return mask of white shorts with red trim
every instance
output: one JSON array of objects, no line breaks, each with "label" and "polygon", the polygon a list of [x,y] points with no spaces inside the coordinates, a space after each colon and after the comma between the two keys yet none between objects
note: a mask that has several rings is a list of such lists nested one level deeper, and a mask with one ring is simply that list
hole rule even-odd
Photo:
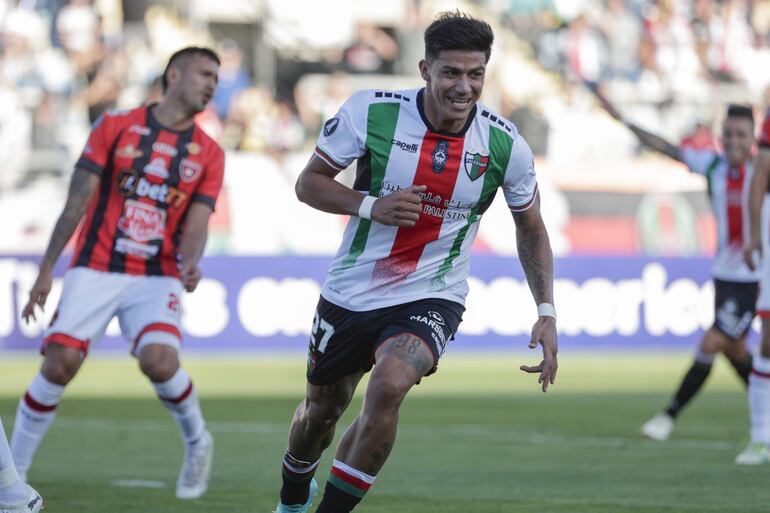
[{"label": "white shorts with red trim", "polygon": [[96,343],[103,335],[112,318],[117,316],[124,336],[131,345],[131,353],[136,356],[146,344],[163,344],[179,349],[181,342],[181,301],[183,286],[177,278],[163,276],[142,276],[104,272],[82,267],[76,267],[67,271],[64,277],[61,298],[52,322],[45,335],[43,349],[50,344],[57,344],[81,350],[85,354],[92,343]]}]

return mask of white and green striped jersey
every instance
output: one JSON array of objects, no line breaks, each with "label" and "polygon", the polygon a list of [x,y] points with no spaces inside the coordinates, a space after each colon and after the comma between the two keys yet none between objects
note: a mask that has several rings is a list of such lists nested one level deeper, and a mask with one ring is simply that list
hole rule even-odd
[{"label": "white and green striped jersey", "polygon": [[[501,187],[511,211],[524,211],[533,204],[538,191],[531,149],[513,125],[478,102],[461,132],[450,133],[434,129],[422,111],[423,89],[392,92],[369,90],[354,94],[324,126],[315,151],[317,156],[336,169],[344,169],[357,159],[355,190],[378,197],[415,185],[426,185],[428,190],[422,195],[422,211],[416,225],[410,228],[386,226],[370,220],[352,216],[346,227],[341,246],[330,268],[322,293],[327,300],[351,311],[365,311],[430,298],[442,298],[463,304],[468,291],[467,281],[471,248],[482,216]],[[500,236],[512,236],[513,230]]]}]

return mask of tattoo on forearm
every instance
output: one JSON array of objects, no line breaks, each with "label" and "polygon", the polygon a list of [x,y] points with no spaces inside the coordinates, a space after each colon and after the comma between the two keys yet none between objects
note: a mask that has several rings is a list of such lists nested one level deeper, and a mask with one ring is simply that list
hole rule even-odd
[{"label": "tattoo on forearm", "polygon": [[537,304],[552,301],[552,284],[553,268],[551,251],[547,233],[539,230],[529,230],[517,229],[517,244],[520,261],[525,273],[529,287]]},{"label": "tattoo on forearm", "polygon": [[42,262],[52,266],[58,258],[77,227],[87,208],[88,202],[93,191],[92,186],[94,178],[87,171],[75,170],[71,181],[66,205],[55,226],[47,249]]}]

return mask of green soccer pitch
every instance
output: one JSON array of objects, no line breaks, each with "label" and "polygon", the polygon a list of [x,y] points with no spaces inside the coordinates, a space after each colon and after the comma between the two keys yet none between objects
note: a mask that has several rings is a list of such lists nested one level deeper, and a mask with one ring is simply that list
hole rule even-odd
[{"label": "green soccer pitch", "polygon": [[[747,398],[735,375],[720,361],[700,397],[685,411],[670,441],[661,443],[640,439],[639,426],[664,405],[691,360],[689,354],[568,354],[563,349],[557,383],[547,395],[539,391],[535,378],[518,372],[518,364],[537,361],[535,352],[481,356],[452,353],[442,361],[438,374],[423,381],[405,401],[396,448],[371,491],[356,511],[367,513],[625,513],[709,512],[742,513],[770,511],[770,467],[738,468],[732,461],[747,439]],[[201,501],[184,502],[174,499],[174,485],[182,455],[182,445],[175,425],[129,358],[91,357],[64,396],[54,425],[39,452],[29,478],[46,499],[46,513],[78,513],[273,512],[280,483],[280,462],[285,447],[288,422],[303,392],[304,356],[188,357],[184,364],[196,383],[215,444],[215,462],[209,492]],[[38,366],[38,359],[10,358],[6,352],[0,359],[0,414],[9,432],[17,401]],[[332,456],[327,452],[317,474],[322,489]],[[339,425],[346,426],[360,406],[360,394]]]}]

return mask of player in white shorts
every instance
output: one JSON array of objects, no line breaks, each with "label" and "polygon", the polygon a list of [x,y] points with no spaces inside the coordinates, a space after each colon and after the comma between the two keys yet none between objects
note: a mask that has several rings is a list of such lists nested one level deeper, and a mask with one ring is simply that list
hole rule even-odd
[{"label": "player in white shorts", "polygon": [[117,317],[132,354],[138,359],[140,369],[150,380],[160,400],[178,423],[185,446],[184,462],[177,481],[176,494],[181,500],[201,497],[207,489],[213,453],[213,441],[205,423],[191,379],[180,366],[178,355],[180,344],[180,302],[185,289],[193,292],[201,276],[198,265],[207,237],[208,222],[223,182],[224,151],[194,123],[194,115],[203,110],[212,96],[217,83],[219,60],[213,50],[189,46],[173,54],[163,75],[165,94],[163,101],[131,110],[106,113],[94,124],[86,146],[75,167],[66,204],[41,263],[39,274],[22,315],[27,320],[35,315],[35,306],[43,307],[51,287],[53,265],[84,216],[71,266],[65,275],[59,307],[43,341],[44,363],[19,403],[11,444],[13,457],[20,475],[25,479],[35,453],[52,422],[65,387],[77,373],[91,345],[99,341],[113,317]]},{"label": "player in white shorts", "polygon": [[[750,443],[736,458],[736,464],[756,465],[770,463],[770,260],[767,256],[767,224],[763,222],[763,206],[770,183],[770,109],[764,120],[759,140],[759,150],[755,163],[755,173],[750,186],[749,201],[750,225],[750,237],[743,254],[748,266],[761,268],[760,295],[757,302],[757,310],[762,322],[762,331],[759,352],[755,354],[749,383]],[[761,264],[756,261],[756,255],[764,252]]]},{"label": "player in white shorts", "polygon": [[724,152],[685,146],[678,147],[628,121],[617,110],[598,90],[594,90],[601,103],[611,115],[626,125],[645,145],[662,154],[687,165],[691,172],[704,176],[707,181],[709,197],[717,224],[717,252],[712,269],[715,292],[714,322],[701,339],[692,364],[666,408],[658,413],[642,426],[641,432],[645,437],[656,440],[665,440],[669,438],[679,414],[703,386],[711,371],[715,355],[720,352],[724,354],[742,381],[747,384],[752,364],[751,354],[746,350],[746,340],[755,312],[759,275],[758,271],[750,269],[742,260],[742,245],[748,237],[748,194],[752,171],[751,157],[754,140],[754,119],[751,107],[734,105],[728,107],[723,127],[722,139]]}]

